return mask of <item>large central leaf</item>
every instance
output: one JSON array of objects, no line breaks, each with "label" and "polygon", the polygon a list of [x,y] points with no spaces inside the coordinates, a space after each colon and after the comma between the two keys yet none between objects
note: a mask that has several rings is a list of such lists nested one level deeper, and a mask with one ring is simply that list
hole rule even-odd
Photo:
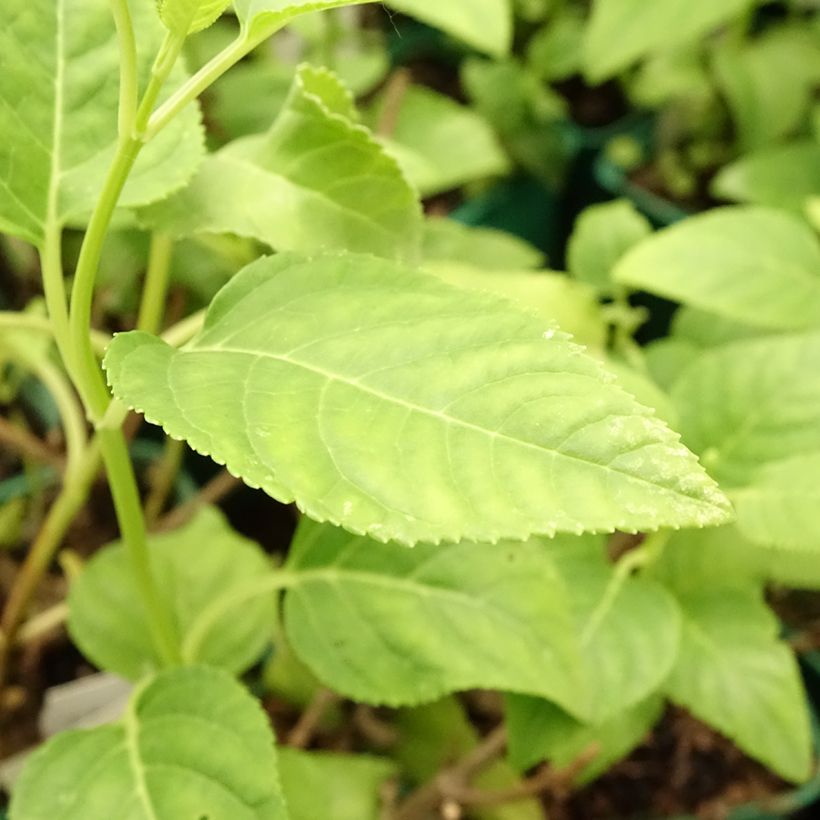
[{"label": "large central leaf", "polygon": [[[0,29],[0,230],[40,245],[47,226],[82,221],[92,209],[115,149],[119,87],[119,51],[110,5],[106,0],[8,0],[4,5],[5,21]],[[144,150],[120,200],[126,206],[139,206],[159,199],[187,182],[204,152],[197,110],[191,106]],[[143,77],[147,75],[164,33],[153,0],[128,0],[140,41],[139,62]],[[170,84],[177,85],[185,74],[180,70],[173,72]]]},{"label": "large central leaf", "polygon": [[406,542],[472,539],[524,538],[533,533],[711,525],[728,519],[728,503],[673,432],[609,379],[599,364],[547,323],[490,294],[458,290],[432,278],[368,256],[330,255],[312,259],[282,254],[250,265],[216,296],[201,334],[181,351],[143,332],[117,335],[105,359],[114,394],[153,421],[283,502],[296,501],[311,517],[382,539]]}]

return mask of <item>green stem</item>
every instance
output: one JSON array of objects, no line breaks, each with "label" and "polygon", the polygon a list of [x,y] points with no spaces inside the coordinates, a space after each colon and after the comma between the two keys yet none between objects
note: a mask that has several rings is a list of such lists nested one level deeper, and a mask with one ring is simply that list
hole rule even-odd
[{"label": "green stem", "polygon": [[41,266],[46,307],[51,328],[60,354],[69,373],[73,375],[74,369],[73,356],[69,342],[69,316],[62,260],[62,228],[50,220],[46,232],[43,246],[40,251]]},{"label": "green stem", "polygon": [[152,68],[152,74],[142,100],[137,111],[134,127],[133,136],[141,142],[147,144],[155,135],[147,133],[147,127],[160,93],[181,53],[186,37],[174,32],[168,32]]},{"label": "green stem", "polygon": [[16,331],[30,331],[43,332],[53,336],[53,329],[51,323],[47,317],[34,314],[23,313],[15,311],[0,311],[0,332],[5,330]]},{"label": "green stem", "polygon": [[174,244],[172,239],[167,235],[156,231],[152,236],[147,269],[137,325],[138,329],[154,334],[159,333],[164,315]]},{"label": "green stem", "polygon": [[183,441],[173,439],[169,437],[166,439],[162,456],[152,472],[151,485],[149,493],[145,503],[144,514],[148,527],[152,528],[161,514],[165,506],[176,478],[181,468],[185,452],[185,445]]},{"label": "green stem", "polygon": [[112,12],[117,30],[120,60],[120,85],[118,126],[120,139],[124,139],[131,135],[134,129],[138,104],[138,62],[136,40],[129,7],[127,0],[111,0]]}]

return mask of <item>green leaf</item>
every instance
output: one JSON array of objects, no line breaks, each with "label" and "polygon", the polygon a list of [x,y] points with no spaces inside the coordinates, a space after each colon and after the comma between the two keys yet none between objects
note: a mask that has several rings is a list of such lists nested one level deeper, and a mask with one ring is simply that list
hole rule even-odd
[{"label": "green leaf", "polygon": [[661,685],[675,662],[680,638],[680,614],[674,600],[658,583],[642,578],[623,578],[605,558],[601,544],[595,552],[580,549],[576,538],[566,537],[544,544],[550,549],[561,575],[572,592],[571,602],[584,663],[585,679],[590,692],[591,706],[584,718],[591,723],[603,724],[644,699]]},{"label": "green leaf", "polygon": [[699,349],[720,347],[734,342],[748,340],[774,334],[778,332],[742,323],[701,309],[683,306],[676,313],[673,319],[671,331],[671,338],[677,341],[688,343]]},{"label": "green leaf", "polygon": [[747,155],[722,168],[710,185],[712,196],[728,200],[785,209],[802,215],[808,199],[820,190],[820,143],[813,140],[799,140],[788,144],[768,147]]},{"label": "green leaf", "polygon": [[133,820],[288,820],[288,816],[278,782],[274,742],[268,722],[258,703],[226,673],[203,666],[166,671],[138,688],[122,720],[112,725],[57,735],[30,758],[13,794],[10,817],[14,820],[108,820],[115,817]]},{"label": "green leaf", "polygon": [[[485,120],[475,112],[445,96],[418,86],[411,86],[404,96],[390,136],[383,138],[384,145],[397,160],[411,181],[425,197],[456,188],[468,182],[503,174],[509,170],[509,162],[494,133]],[[371,115],[371,125],[381,120],[381,108],[377,105]]]},{"label": "green leaf", "polygon": [[299,68],[287,101],[267,135],[237,140],[206,160],[187,188],[171,198],[143,211],[143,218],[152,225],[177,236],[230,232],[262,241],[279,250],[315,251],[344,249],[395,258],[413,258],[417,255],[421,228],[421,211],[417,197],[394,161],[365,129],[354,122],[355,112],[350,94],[331,72],[305,65]]},{"label": "green leaf", "polygon": [[616,281],[694,306],[749,325],[776,330],[794,330],[820,326],[820,242],[805,223],[789,214],[772,209],[753,207],[731,207],[714,210],[686,220],[662,231],[641,243],[626,255],[616,267],[614,277]]},{"label": "green leaf", "polygon": [[467,289],[491,292],[510,299],[518,305],[573,336],[577,342],[602,351],[606,345],[607,327],[595,292],[583,283],[576,282],[563,274],[550,271],[490,271],[454,262],[426,263],[425,269],[450,284]]},{"label": "green leaf", "polygon": [[221,15],[230,4],[232,0],[157,0],[159,13],[161,20],[169,30],[182,36],[186,36],[204,29],[213,24]]},{"label": "green leaf", "polygon": [[754,478],[756,471],[765,464],[820,449],[820,426],[817,419],[820,402],[820,333],[769,337],[731,344],[706,353],[694,360],[673,386],[672,397],[679,413],[679,427],[688,446],[698,453],[711,473],[728,486],[742,486]]},{"label": "green leaf", "polygon": [[[270,570],[269,561],[259,547],[231,530],[224,518],[215,508],[205,508],[188,524],[176,531],[150,537],[149,549],[160,591],[173,613],[182,639],[214,601],[245,587]],[[133,680],[161,665],[146,622],[142,600],[126,548],[117,544],[103,549],[91,559],[71,588],[69,625],[71,636],[86,656],[98,666]],[[258,659],[270,641],[276,616],[275,604],[271,597],[259,597],[244,606],[241,618],[225,616],[208,632],[208,639],[192,661],[221,667],[235,673],[242,673]]]},{"label": "green leaf", "polygon": [[461,0],[442,0],[433,3],[429,0],[387,0],[387,5],[425,22],[459,38],[478,49],[499,57],[508,53],[512,44],[513,26],[513,12],[511,0],[472,0],[468,4]]},{"label": "green leaf", "polygon": [[439,218],[429,218],[425,222],[423,236],[423,258],[429,262],[440,262],[449,261],[466,263],[487,270],[521,270],[541,267],[544,257],[540,251],[519,237],[491,228],[464,225],[453,219]]},{"label": "green leaf", "polygon": [[649,4],[642,0],[594,0],[591,18],[588,25],[583,46],[583,55],[586,77],[595,84],[614,75],[645,55],[661,51],[668,51],[697,39],[723,24],[741,15],[752,6],[754,0],[722,0],[718,4],[712,0],[655,0]]},{"label": "green leaf", "polygon": [[600,365],[544,322],[489,294],[457,290],[433,278],[372,257],[333,254],[310,259],[284,253],[244,268],[220,293],[210,307],[203,331],[181,351],[141,332],[117,335],[106,355],[107,375],[117,397],[196,449],[217,459],[250,484],[285,502],[295,501],[313,518],[342,525],[354,532],[405,542],[475,539],[524,538],[535,532],[657,528],[661,526],[703,526],[724,522],[730,515],[727,501],[672,432],[608,379]]},{"label": "green leaf", "polygon": [[[94,205],[115,150],[119,88],[119,53],[110,4],[107,0],[10,0],[5,4],[6,22],[0,30],[0,230],[41,245],[47,225],[82,224]],[[119,203],[132,208],[160,199],[187,183],[202,158],[203,148],[198,109],[191,105],[142,152]],[[139,67],[142,78],[146,79],[164,34],[153,0],[130,0],[129,5],[139,37]],[[185,76],[181,69],[173,71],[169,86],[179,85]]]},{"label": "green leaf", "polygon": [[617,200],[612,202],[591,206],[585,209],[578,218],[569,241],[567,261],[569,272],[578,279],[592,285],[604,293],[610,293],[613,287],[611,276],[613,268],[628,250],[652,233],[651,223],[627,200]]},{"label": "green leaf", "polygon": [[614,716],[602,724],[581,723],[550,702],[525,696],[508,696],[506,713],[509,738],[509,756],[512,763],[518,770],[525,770],[546,759],[558,769],[569,766],[594,744],[598,747],[598,753],[581,771],[575,781],[578,785],[586,784],[601,775],[611,766],[626,756],[641,743],[663,713],[664,698],[656,694]]},{"label": "green leaf", "polygon": [[317,820],[324,817],[334,820],[379,820],[381,809],[380,789],[388,779],[396,774],[396,765],[390,760],[367,756],[324,753],[308,753],[296,749],[282,748],[279,752],[279,767],[283,791],[287,801],[290,820]]},{"label": "green leaf", "polygon": [[815,452],[796,455],[764,466],[750,484],[733,492],[732,497],[738,516],[737,528],[754,543],[781,548],[810,551],[820,553],[820,486],[817,481],[820,471],[820,448]]},{"label": "green leaf", "polygon": [[244,38],[250,42],[260,42],[295,18],[303,14],[347,6],[375,2],[375,0],[233,0],[234,9],[242,27]]},{"label": "green leaf", "polygon": [[327,686],[358,701],[395,705],[427,702],[449,692],[479,687],[538,694],[554,700],[573,713],[583,713],[587,705],[575,636],[564,585],[543,545],[531,543],[420,545],[410,551],[392,543],[386,545],[303,519],[294,541],[286,568],[295,576],[285,597],[285,628],[294,651]]},{"label": "green leaf", "polygon": [[811,764],[811,741],[808,713],[796,659],[787,645],[777,640],[778,623],[757,592],[730,588],[709,588],[679,598],[684,614],[684,625],[680,656],[666,686],[670,698],[729,737],[744,751],[790,781],[803,781],[809,776]]}]

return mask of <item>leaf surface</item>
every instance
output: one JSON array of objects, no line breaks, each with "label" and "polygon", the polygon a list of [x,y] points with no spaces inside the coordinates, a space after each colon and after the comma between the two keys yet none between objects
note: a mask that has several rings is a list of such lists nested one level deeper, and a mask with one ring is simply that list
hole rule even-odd
[{"label": "leaf surface", "polygon": [[330,71],[305,65],[299,68],[286,104],[267,134],[236,141],[207,159],[189,185],[175,196],[143,211],[143,218],[154,226],[178,236],[202,233],[233,233],[257,239],[279,250],[347,250],[372,253],[391,258],[414,258],[418,253],[422,222],[418,198],[395,162],[365,129],[354,122],[355,110],[349,93]]},{"label": "leaf surface", "polygon": [[449,692],[481,687],[540,694],[555,700],[575,714],[586,710],[586,695],[580,673],[580,659],[564,585],[544,547],[538,544],[461,544],[445,546],[420,545],[411,550],[350,535],[341,529],[302,520],[286,568],[296,576],[285,596],[285,627],[293,649],[326,685],[356,700],[402,706],[429,701]]},{"label": "leaf surface", "polygon": [[777,639],[778,623],[757,592],[753,590],[708,587],[679,598],[685,616],[680,656],[667,684],[669,697],[729,737],[743,750],[790,781],[801,781],[809,776],[811,761],[811,741],[808,712],[796,660],[788,646]]},{"label": "leaf surface", "polygon": [[289,820],[277,778],[277,759],[268,722],[257,702],[226,673],[207,667],[193,667],[163,672],[138,689],[123,719],[117,724],[58,735],[32,755],[14,793],[11,805],[11,820],[109,820],[116,817],[131,820],[180,820],[184,818],[216,820]]},{"label": "leaf surface", "polygon": [[[215,508],[204,508],[190,524],[174,532],[150,536],[149,549],[160,591],[174,614],[177,627],[182,639],[213,602],[247,586],[271,569],[267,558],[258,546],[235,533]],[[88,563],[71,588],[69,626],[72,637],[85,655],[97,665],[132,680],[160,666],[129,557],[123,544],[116,544],[101,550]],[[187,660],[224,668],[233,673],[242,673],[258,659],[269,642],[276,616],[274,600],[269,596],[255,598],[243,607],[240,619],[233,611],[213,625],[197,656]]]},{"label": "leaf surface", "polygon": [[214,23],[230,4],[231,0],[157,0],[160,17],[168,29],[181,35],[186,36],[206,28]]},{"label": "leaf surface", "polygon": [[615,281],[638,288],[754,326],[776,330],[797,330],[820,326],[820,243],[806,224],[790,214],[767,208],[741,206],[718,209],[693,217],[660,232],[637,246],[624,257],[615,269]]},{"label": "leaf surface", "polygon": [[727,501],[670,430],[608,379],[600,365],[546,323],[489,294],[456,290],[435,279],[371,257],[335,254],[311,259],[282,254],[256,262],[237,275],[213,301],[203,331],[181,351],[141,332],[117,335],[106,356],[107,375],[117,397],[152,421],[283,502],[296,501],[312,518],[341,525],[354,532],[410,543],[528,537],[532,533],[711,525],[725,521],[730,515]]},{"label": "leaf surface", "polygon": [[[82,224],[92,209],[113,155],[117,138],[117,117],[119,89],[117,40],[109,3],[105,0],[8,0],[5,9],[7,19],[0,31],[0,230],[38,245],[42,243],[47,225]],[[187,182],[203,156],[203,142],[197,107],[189,107],[143,151],[124,190],[120,204],[132,208],[160,199]],[[164,34],[153,0],[129,0],[135,27],[140,33],[139,70],[145,80]],[[181,68],[173,71],[169,85],[178,85],[185,75]]]}]

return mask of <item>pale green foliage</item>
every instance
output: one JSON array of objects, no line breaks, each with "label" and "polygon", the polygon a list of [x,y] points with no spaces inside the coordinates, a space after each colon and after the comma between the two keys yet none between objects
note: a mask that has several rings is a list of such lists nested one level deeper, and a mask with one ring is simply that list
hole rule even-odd
[{"label": "pale green foliage", "polygon": [[53,738],[32,756],[14,792],[11,807],[11,820],[111,820],[118,817],[133,820],[179,820],[183,818],[217,820],[289,820],[278,782],[274,741],[266,718],[257,702],[227,674],[205,666],[166,671],[137,689],[124,717],[116,724],[90,730],[66,732]]},{"label": "pale green foliage", "polygon": [[524,770],[546,759],[559,769],[569,766],[594,744],[598,749],[597,756],[582,769],[576,780],[579,785],[589,782],[605,772],[610,766],[629,754],[644,739],[663,713],[664,701],[662,696],[655,694],[636,705],[626,709],[601,724],[581,723],[549,701],[525,696],[508,696],[506,714],[509,736],[509,758],[519,770]]},{"label": "pale green foliage", "polygon": [[710,525],[724,522],[730,515],[726,500],[670,430],[608,379],[601,366],[543,321],[490,294],[457,290],[435,279],[371,257],[335,255],[305,259],[289,254],[257,261],[236,276],[212,303],[203,332],[179,352],[143,332],[117,335],[106,356],[107,375],[117,397],[198,450],[224,463],[247,482],[286,502],[294,500],[315,519],[339,524],[354,532],[405,542],[473,539],[524,538],[533,533]]},{"label": "pale green foliage", "polygon": [[418,253],[422,214],[415,194],[395,163],[364,128],[356,123],[352,97],[331,72],[304,65],[298,71],[287,102],[267,134],[237,140],[207,159],[189,185],[182,192],[142,212],[146,221],[176,235],[229,232],[261,240],[278,250],[314,251],[318,249],[368,252],[392,258],[414,258]]},{"label": "pale green foliage", "polygon": [[607,329],[595,292],[583,283],[576,282],[563,274],[551,271],[487,270],[455,262],[426,263],[425,269],[450,284],[472,290],[491,292],[510,299],[521,307],[573,336],[578,343],[597,349],[604,349]]},{"label": "pale green foliage", "polygon": [[679,413],[680,429],[688,446],[701,455],[710,472],[728,486],[742,486],[753,480],[757,470],[766,464],[820,449],[820,426],[817,422],[817,409],[820,405],[820,333],[801,335],[786,335],[734,343],[704,354],[692,363],[674,385],[672,396]]},{"label": "pale green foliage", "polygon": [[754,0],[653,0],[649,3],[644,0],[594,0],[592,15],[586,33],[583,50],[585,74],[592,82],[599,82],[617,73],[645,55],[660,51],[667,51],[692,41],[738,16],[750,8]]},{"label": "pale green foliage", "polygon": [[[98,195],[117,140],[118,72],[118,47],[108,0],[9,0],[5,8],[7,21],[0,30],[0,230],[40,245],[48,225],[81,224],[88,216]],[[191,106],[142,152],[119,203],[129,208],[155,201],[184,185],[201,161],[203,150],[197,107]],[[153,0],[130,0],[131,12],[140,35],[139,63],[143,79],[148,73],[164,33]],[[172,72],[171,83],[179,83],[185,75],[181,69]]]},{"label": "pale green foliage", "polygon": [[230,4],[232,0],[157,0],[159,14],[162,21],[169,30],[181,36],[197,32],[213,24]]},{"label": "pale green foliage", "polygon": [[820,476],[820,447],[815,452],[805,453],[766,465],[756,474],[750,484],[734,492],[732,498],[738,515],[737,526],[746,537],[758,544],[820,553],[820,486],[817,481]]},{"label": "pale green foliage", "polygon": [[298,16],[308,13],[370,2],[375,0],[233,0],[234,8],[246,39],[253,42],[260,42]]},{"label": "pale green foliage", "polygon": [[303,521],[294,541],[286,567],[297,576],[285,597],[285,628],[295,651],[325,684],[353,699],[395,705],[425,702],[452,691],[479,687],[538,694],[552,699],[577,715],[586,712],[587,700],[566,591],[546,549],[538,543],[462,544],[447,546],[420,545],[411,550],[352,536],[340,529]]},{"label": "pale green foliage", "polygon": [[626,255],[615,268],[614,278],[618,282],[701,308],[745,324],[775,330],[796,330],[820,326],[820,242],[804,222],[782,211],[756,207],[730,207],[707,212],[666,229],[642,242]]},{"label": "pale green foliage", "polygon": [[[175,616],[178,631],[182,640],[214,602],[243,588],[271,570],[268,560],[258,546],[235,533],[216,509],[206,508],[199,512],[193,521],[176,531],[151,537],[149,545],[153,566],[160,588]],[[99,666],[134,680],[160,666],[126,548],[118,544],[105,548],[94,556],[71,587],[69,628],[73,639],[89,659]],[[205,644],[199,645],[197,656],[188,660],[224,668],[231,672],[241,673],[257,660],[270,640],[276,613],[273,597],[256,597],[242,607],[241,618],[231,611],[210,628]]]},{"label": "pale green foliage", "polygon": [[[425,197],[448,190],[478,179],[502,174],[509,170],[509,162],[495,135],[485,120],[472,110],[443,95],[419,86],[411,86],[405,94],[389,135],[381,138],[387,149],[396,158],[408,177]],[[377,105],[371,114],[371,124],[377,129],[382,116],[381,108]]]},{"label": "pale green foliage", "polygon": [[744,323],[701,309],[683,306],[676,313],[673,319],[671,330],[671,339],[690,343],[699,349],[715,348],[732,343],[772,335],[779,335],[782,331],[775,331]]},{"label": "pale green foliage", "polygon": [[288,806],[289,820],[317,820],[322,817],[337,820],[380,820],[381,802],[380,791],[385,782],[396,773],[396,765],[389,760],[369,756],[303,752],[297,749],[283,748],[279,753],[279,765],[282,787]]},{"label": "pale green foliage", "polygon": [[729,737],[743,750],[789,780],[798,781],[808,778],[811,762],[811,741],[808,715],[797,663],[789,647],[777,639],[778,622],[756,591],[718,587],[682,595],[679,599],[684,615],[684,622],[680,655],[666,686],[670,698]]},{"label": "pale green foliage", "polygon": [[387,5],[462,39],[474,47],[497,56],[502,56],[508,52],[512,43],[513,25],[512,0],[440,0],[436,3],[429,0],[387,0]]},{"label": "pale green foliage", "polygon": [[492,228],[468,226],[452,219],[432,217],[425,220],[422,243],[422,256],[426,262],[455,262],[464,263],[488,270],[521,270],[540,267],[544,261],[544,256],[540,251],[522,239]]},{"label": "pale green foliage", "polygon": [[652,233],[651,224],[628,200],[617,200],[609,203],[592,206],[584,210],[577,220],[569,242],[567,263],[569,271],[577,278],[592,285],[603,293],[610,293],[613,287],[611,276],[613,268],[628,250]]},{"label": "pale green foliage", "polygon": [[549,24],[542,27],[532,38],[527,49],[527,64],[540,79],[547,81],[564,80],[581,70],[581,53],[585,22],[581,10],[571,5],[557,10],[550,20]]},{"label": "pale green foliage", "polygon": [[820,189],[820,141],[805,139],[765,148],[742,157],[738,160],[722,168],[712,182],[711,191],[716,197],[739,202],[781,208],[803,214],[808,199]]}]

